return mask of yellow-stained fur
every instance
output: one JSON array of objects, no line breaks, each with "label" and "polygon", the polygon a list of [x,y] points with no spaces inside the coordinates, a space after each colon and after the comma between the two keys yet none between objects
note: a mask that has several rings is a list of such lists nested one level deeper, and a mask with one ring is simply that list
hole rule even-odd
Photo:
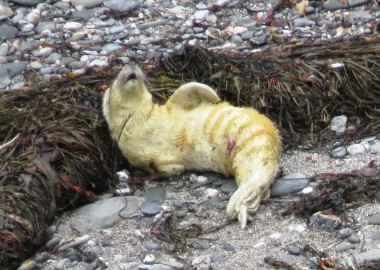
[{"label": "yellow-stained fur", "polygon": [[116,140],[123,153],[132,165],[142,168],[150,172],[159,171],[171,175],[186,171],[213,171],[234,176],[239,189],[232,195],[227,208],[227,214],[229,218],[238,218],[243,229],[246,225],[247,219],[256,213],[262,199],[267,199],[269,195],[269,187],[276,175],[281,147],[280,136],[275,126],[270,120],[253,109],[234,107],[225,102],[219,103],[220,100],[215,91],[206,85],[198,83],[189,83],[182,86],[171,96],[165,105],[153,104],[152,98],[143,81],[144,77],[142,71],[136,66],[125,66],[110,88],[106,91],[103,101],[103,110],[111,132],[112,137]]}]

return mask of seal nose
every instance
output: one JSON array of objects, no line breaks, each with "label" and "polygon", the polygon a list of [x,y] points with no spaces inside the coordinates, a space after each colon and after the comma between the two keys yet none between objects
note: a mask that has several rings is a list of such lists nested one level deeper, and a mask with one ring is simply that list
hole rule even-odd
[{"label": "seal nose", "polygon": [[137,75],[134,73],[130,73],[127,78],[127,81],[137,79]]}]

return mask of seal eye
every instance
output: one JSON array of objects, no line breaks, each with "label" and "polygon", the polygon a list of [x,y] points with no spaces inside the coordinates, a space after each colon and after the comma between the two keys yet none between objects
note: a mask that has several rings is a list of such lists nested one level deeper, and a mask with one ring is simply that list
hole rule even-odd
[{"label": "seal eye", "polygon": [[128,75],[127,81],[137,79],[137,77],[135,73],[132,73]]}]

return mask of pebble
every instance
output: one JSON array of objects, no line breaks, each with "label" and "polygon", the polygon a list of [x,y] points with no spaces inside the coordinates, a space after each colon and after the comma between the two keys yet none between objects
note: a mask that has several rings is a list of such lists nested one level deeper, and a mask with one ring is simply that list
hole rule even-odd
[{"label": "pebble", "polygon": [[130,0],[126,1],[120,0],[107,0],[103,2],[103,5],[108,8],[115,12],[120,13],[127,13],[134,10],[141,5],[141,2],[138,0]]},{"label": "pebble", "polygon": [[271,197],[275,197],[284,196],[298,192],[302,190],[309,185],[309,180],[306,176],[306,175],[295,173],[294,174],[290,174],[283,177],[275,181],[272,185],[270,189],[271,191]]},{"label": "pebble", "polygon": [[351,155],[361,154],[366,152],[367,150],[364,144],[360,143],[361,144],[354,144],[347,146],[347,152]]},{"label": "pebble", "polygon": [[322,212],[316,212],[318,213],[314,213],[310,219],[310,221],[311,225],[318,229],[322,230],[331,231],[335,229],[340,226],[342,222],[340,218],[334,215],[330,214],[326,214]]},{"label": "pebble", "polygon": [[368,222],[369,224],[376,225],[380,225],[380,215],[378,212],[377,214],[373,214],[369,217]]},{"label": "pebble", "polygon": [[343,228],[339,230],[338,231],[338,237],[342,239],[346,238],[353,234],[353,230],[349,228]]},{"label": "pebble", "polygon": [[361,266],[369,263],[375,261],[379,261],[380,259],[380,249],[373,249],[373,250],[366,252],[360,253],[353,256],[354,257],[353,259],[356,265],[357,266]]},{"label": "pebble", "polygon": [[301,250],[299,246],[290,246],[288,249],[288,253],[292,255],[299,255],[301,254]]},{"label": "pebble", "polygon": [[222,255],[212,255],[214,256],[210,256],[211,263],[212,262],[216,262],[221,263],[225,261],[226,261],[227,257],[226,259],[226,256]]},{"label": "pebble", "polygon": [[101,5],[103,2],[103,0],[71,0],[70,2],[73,6],[77,7],[92,8]]},{"label": "pebble", "polygon": [[151,250],[161,250],[161,246],[159,244],[155,243],[149,243],[144,246],[146,248],[144,249]]},{"label": "pebble", "polygon": [[340,115],[342,116],[337,116],[333,118],[332,118],[330,126],[330,130],[334,131],[337,133],[344,133],[346,129],[347,121],[347,117],[344,115]]},{"label": "pebble", "polygon": [[4,38],[5,39],[10,40],[14,39],[17,35],[18,33],[18,29],[16,27],[5,25],[0,25],[0,38]]},{"label": "pebble", "polygon": [[379,241],[380,239],[380,231],[376,231],[378,232],[375,232],[370,235],[369,234],[369,238],[373,240],[374,241]]},{"label": "pebble", "polygon": [[140,209],[144,214],[149,215],[153,215],[157,214],[162,204],[165,200],[165,193],[166,195],[165,189],[161,187],[156,187],[158,188],[153,188],[149,190],[144,193],[143,197],[145,200]]},{"label": "pebble", "polygon": [[235,247],[233,245],[226,243],[224,243],[222,248],[227,251],[234,252],[236,251]]},{"label": "pebble", "polygon": [[332,156],[336,158],[342,158],[346,156],[347,155],[347,151],[346,147],[342,146],[338,146],[340,147],[333,148],[330,152],[331,156]]},{"label": "pebble", "polygon": [[154,263],[156,259],[154,255],[152,254],[148,254],[144,257],[143,262],[143,263],[150,264]]}]

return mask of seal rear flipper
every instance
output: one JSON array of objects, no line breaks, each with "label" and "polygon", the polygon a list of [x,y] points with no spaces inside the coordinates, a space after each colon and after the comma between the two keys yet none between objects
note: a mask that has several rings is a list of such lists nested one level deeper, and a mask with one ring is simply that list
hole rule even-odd
[{"label": "seal rear flipper", "polygon": [[218,103],[220,99],[214,90],[210,87],[204,84],[199,83],[195,82],[192,82],[185,84],[178,88],[172,96],[171,96],[165,106],[169,109],[175,108],[189,111],[193,109],[202,104],[207,103],[213,104]]}]

